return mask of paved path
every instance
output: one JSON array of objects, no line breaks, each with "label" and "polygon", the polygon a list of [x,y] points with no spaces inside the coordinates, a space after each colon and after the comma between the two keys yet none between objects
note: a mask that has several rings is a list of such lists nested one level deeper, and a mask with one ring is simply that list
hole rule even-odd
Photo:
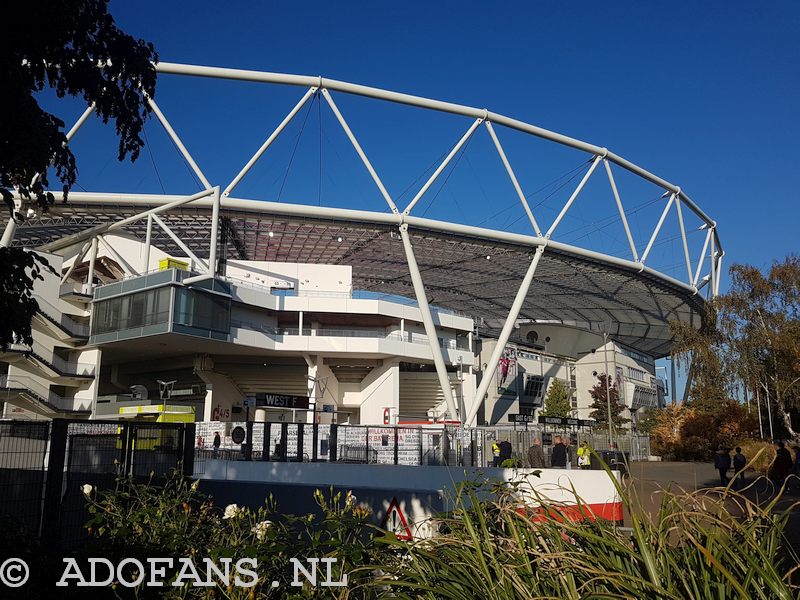
[{"label": "paved path", "polygon": [[[677,493],[684,491],[688,492],[720,485],[719,475],[712,463],[688,462],[635,462],[630,465],[631,476],[625,485],[634,486],[643,508],[646,512],[653,514],[658,510],[660,499],[660,492],[667,490]],[[795,481],[777,508],[784,510],[793,509],[785,533],[787,541],[800,551],[800,507],[792,505],[799,500],[800,485]],[[755,501],[769,501],[772,491],[772,486],[762,478],[744,492],[747,497]],[[747,475],[747,484],[753,483],[754,475],[752,471]],[[626,525],[630,523],[626,512]]]}]

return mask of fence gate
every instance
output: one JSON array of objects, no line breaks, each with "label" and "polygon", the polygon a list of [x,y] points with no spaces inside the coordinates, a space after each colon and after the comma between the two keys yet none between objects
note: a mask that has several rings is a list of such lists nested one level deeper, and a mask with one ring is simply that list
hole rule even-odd
[{"label": "fence gate", "polygon": [[[82,487],[87,484],[98,490],[114,489],[118,476],[129,476],[142,480],[163,478],[176,469],[192,474],[194,424],[174,423],[163,424],[131,421],[77,421],[56,419],[52,421],[42,507],[41,535],[49,544],[67,548],[73,547],[86,537],[85,525],[89,518]],[[40,485],[39,498],[43,495]]]},{"label": "fence gate", "polygon": [[0,421],[0,518],[10,521],[22,527],[35,536],[38,533],[42,508],[42,491],[45,480],[45,468],[50,428],[50,421]]}]

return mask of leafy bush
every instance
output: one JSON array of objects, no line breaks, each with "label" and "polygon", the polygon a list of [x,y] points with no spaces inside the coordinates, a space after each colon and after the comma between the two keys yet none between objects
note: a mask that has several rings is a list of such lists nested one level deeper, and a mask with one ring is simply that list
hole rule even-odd
[{"label": "leafy bush", "polygon": [[[121,597],[194,598],[224,597],[228,599],[338,597],[346,593],[349,598],[362,597],[364,581],[372,576],[356,567],[379,560],[373,540],[375,529],[367,524],[371,511],[357,503],[355,495],[331,492],[327,498],[318,489],[314,495],[321,514],[294,515],[278,513],[276,504],[270,498],[256,511],[230,504],[224,510],[197,489],[199,484],[177,475],[162,485],[138,484],[128,480],[120,481],[115,491],[97,492],[89,486],[84,490],[92,517],[87,526],[90,539],[84,553],[89,556],[105,556],[115,564],[124,558],[138,558],[144,565],[147,557],[190,558],[199,566],[206,557],[218,563],[220,558],[256,558],[260,580],[254,588],[217,586],[221,596],[209,594],[209,588],[189,586],[175,587],[169,585],[177,578],[179,565],[167,571],[165,587],[114,588]],[[348,574],[348,588],[290,587],[294,571],[290,559],[294,557],[304,562],[306,558],[334,558],[331,581],[339,581],[344,573]],[[272,580],[279,581],[279,586],[272,588]]]},{"label": "leafy bush", "polygon": [[723,401],[711,412],[685,404],[668,406],[655,412],[653,418],[654,422],[650,430],[652,452],[669,460],[710,460],[719,448],[734,448],[736,440],[742,440],[754,435],[758,431],[757,420],[740,404],[732,400]]}]

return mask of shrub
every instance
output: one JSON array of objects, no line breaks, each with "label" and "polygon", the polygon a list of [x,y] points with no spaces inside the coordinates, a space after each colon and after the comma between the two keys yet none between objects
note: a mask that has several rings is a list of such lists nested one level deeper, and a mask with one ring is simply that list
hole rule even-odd
[{"label": "shrub", "polygon": [[[320,509],[319,514],[295,515],[278,513],[276,504],[269,498],[257,511],[231,504],[223,509],[198,490],[197,483],[177,475],[162,485],[141,484],[128,480],[119,481],[117,490],[97,493],[90,488],[85,491],[92,519],[87,525],[90,540],[83,552],[88,556],[105,556],[116,564],[124,558],[137,558],[145,564],[146,557],[189,558],[201,566],[203,558],[210,558],[219,564],[219,559],[226,557],[257,559],[260,578],[255,588],[217,586],[222,595],[209,595],[209,588],[189,586],[175,587],[169,585],[177,578],[179,565],[167,571],[165,587],[116,588],[115,592],[122,597],[199,599],[223,597],[229,599],[338,597],[346,591],[350,599],[362,597],[364,579],[371,579],[370,573],[356,569],[361,565],[379,560],[373,542],[375,529],[367,524],[371,513],[350,493],[332,492],[327,496],[317,490],[314,497]],[[303,561],[307,558],[334,557],[331,580],[338,581],[344,573],[348,573],[348,588],[330,588],[290,587],[294,571],[290,561],[293,557]],[[272,580],[279,581],[280,585],[273,589]]]}]

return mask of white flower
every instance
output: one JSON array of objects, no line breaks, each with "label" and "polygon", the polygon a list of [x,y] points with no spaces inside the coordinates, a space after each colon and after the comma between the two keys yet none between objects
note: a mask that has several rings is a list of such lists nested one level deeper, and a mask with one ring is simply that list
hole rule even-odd
[{"label": "white flower", "polygon": [[94,489],[92,485],[88,484],[81,485],[81,489],[84,495],[88,497],[90,496],[93,490]]},{"label": "white flower", "polygon": [[357,497],[351,492],[353,491],[348,491],[346,495],[346,506],[349,507],[355,505],[357,501]]},{"label": "white flower", "polygon": [[223,519],[228,519],[235,518],[242,514],[245,509],[241,508],[236,504],[229,504],[225,509],[223,516]]},{"label": "white flower", "polygon": [[258,541],[263,541],[266,536],[268,530],[272,525],[271,521],[266,520],[258,523],[253,527],[251,528],[251,532],[254,533]]}]

